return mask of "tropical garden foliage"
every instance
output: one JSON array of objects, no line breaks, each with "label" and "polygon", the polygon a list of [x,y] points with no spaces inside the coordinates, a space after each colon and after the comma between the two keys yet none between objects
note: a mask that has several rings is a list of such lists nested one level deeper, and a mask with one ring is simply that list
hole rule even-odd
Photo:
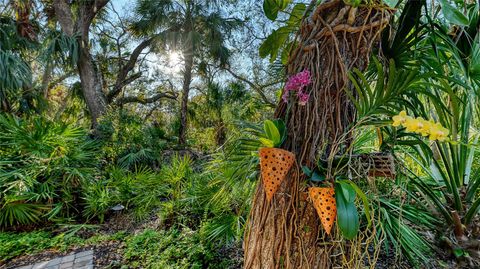
[{"label": "tropical garden foliage", "polygon": [[480,5],[479,1],[373,0],[341,0],[307,1],[276,0],[254,1],[147,0],[129,1],[4,0],[0,2],[0,266],[12,268],[79,249],[94,248],[97,268],[313,268],[480,268],[480,132]]}]

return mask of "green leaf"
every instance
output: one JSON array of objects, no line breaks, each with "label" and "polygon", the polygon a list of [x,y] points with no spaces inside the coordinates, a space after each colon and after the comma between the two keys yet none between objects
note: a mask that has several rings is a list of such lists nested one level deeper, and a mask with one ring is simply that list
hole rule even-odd
[{"label": "green leaf", "polygon": [[478,198],[471,206],[468,210],[466,214],[465,215],[465,223],[468,224],[469,224],[476,215],[478,215],[478,213],[480,209],[480,198]]},{"label": "green leaf", "polygon": [[291,13],[290,12],[290,17],[287,23],[288,24],[291,26],[299,26],[306,10],[306,5],[302,3],[299,3],[295,5]]},{"label": "green leaf", "polygon": [[274,146],[274,142],[272,140],[265,138],[259,138],[260,142],[265,146],[263,147],[273,148]]},{"label": "green leaf", "polygon": [[284,121],[280,119],[275,119],[277,120],[273,120],[273,122],[278,130],[278,131],[280,135],[280,144],[281,144],[285,141],[286,137],[286,126]]},{"label": "green leaf", "polygon": [[289,42],[284,48],[283,46],[282,52],[280,58],[281,62],[283,65],[287,65],[290,58],[290,52],[293,51],[293,47],[297,46],[297,44],[295,41],[291,41],[293,42]]},{"label": "green leaf", "polygon": [[337,219],[338,225],[341,231],[343,236],[347,239],[351,239],[355,238],[358,232],[359,228],[359,218],[357,210],[353,202],[348,203],[344,196],[342,188],[340,184],[335,184],[335,194],[337,210]]},{"label": "green leaf", "polygon": [[264,130],[267,137],[269,139],[273,142],[274,146],[274,147],[279,146],[279,145],[281,141],[281,136],[279,131],[274,122],[270,120],[266,120],[264,123]]},{"label": "green leaf", "polygon": [[466,253],[463,249],[459,248],[455,248],[454,250],[453,248],[453,252],[456,258],[458,258],[466,256],[465,253]]},{"label": "green leaf", "polygon": [[264,0],[263,7],[264,12],[267,17],[268,18],[273,21],[276,20],[279,11],[281,11],[285,9],[291,1],[292,0]]},{"label": "green leaf", "polygon": [[364,207],[365,213],[367,219],[368,225],[369,227],[371,224],[371,218],[370,211],[371,213],[370,206],[368,200],[368,199],[363,191],[353,182],[349,180],[345,180],[346,183],[350,184],[357,194],[361,199]]},{"label": "green leaf", "polygon": [[316,172],[317,171],[314,171],[310,179],[312,181],[316,182],[320,182],[325,180],[325,176]]},{"label": "green leaf", "polygon": [[356,196],[354,188],[348,183],[344,181],[339,181],[341,182],[337,182],[342,191],[343,195],[343,196],[348,203],[353,203],[355,200],[355,196]]},{"label": "green leaf", "polygon": [[477,34],[477,36],[474,41],[473,44],[471,52],[469,67],[469,70],[470,76],[475,77],[480,80],[480,34]]},{"label": "green leaf", "polygon": [[312,173],[312,171],[306,166],[302,166],[302,170],[305,175],[309,177],[311,177]]},{"label": "green leaf", "polygon": [[440,3],[442,7],[442,12],[445,17],[450,23],[462,26],[467,26],[469,25],[469,21],[467,17],[455,7],[450,4],[448,0],[439,0]]},{"label": "green leaf", "polygon": [[279,54],[280,49],[283,47],[292,31],[292,29],[286,26],[283,26],[273,31],[261,45],[259,48],[259,54],[261,58],[265,58],[270,55],[270,63],[276,60]]}]

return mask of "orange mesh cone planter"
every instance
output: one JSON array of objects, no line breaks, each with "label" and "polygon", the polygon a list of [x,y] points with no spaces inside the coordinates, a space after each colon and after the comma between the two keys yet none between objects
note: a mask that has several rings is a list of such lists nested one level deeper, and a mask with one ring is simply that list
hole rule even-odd
[{"label": "orange mesh cone planter", "polygon": [[309,195],[313,202],[315,208],[320,218],[322,224],[327,234],[330,234],[335,220],[337,212],[334,188],[316,187],[309,187]]},{"label": "orange mesh cone planter", "polygon": [[276,148],[261,148],[259,151],[261,169],[261,173],[266,195],[268,201],[270,202],[295,161],[295,155],[292,153],[282,149]]}]

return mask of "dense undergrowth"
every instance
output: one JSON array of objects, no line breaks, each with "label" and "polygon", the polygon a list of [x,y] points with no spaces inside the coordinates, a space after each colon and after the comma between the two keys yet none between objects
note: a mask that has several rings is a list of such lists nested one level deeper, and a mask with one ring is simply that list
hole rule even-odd
[{"label": "dense undergrowth", "polygon": [[[70,249],[95,245],[110,241],[120,241],[124,243],[121,247],[123,259],[112,265],[127,265],[133,268],[226,268],[238,266],[239,258],[223,254],[223,259],[218,257],[221,249],[232,247],[231,253],[237,254],[255,181],[256,157],[252,156],[237,163],[248,162],[246,171],[230,165],[228,147],[206,159],[197,154],[169,150],[153,152],[158,147],[145,140],[138,141],[134,135],[128,137],[128,142],[122,141],[122,145],[135,145],[137,152],[109,150],[116,145],[118,138],[95,141],[79,128],[66,124],[57,124],[38,116],[22,119],[10,116],[2,116],[0,122],[1,129],[6,135],[1,138],[3,147],[0,153],[4,161],[0,163],[2,186],[2,208],[0,212],[1,227],[6,231],[1,233],[0,255],[3,263],[21,255],[40,253],[43,249],[64,252]],[[125,218],[126,227],[154,222],[155,229],[147,228],[142,229],[120,228],[115,233],[102,231],[101,227],[107,227],[119,218]],[[138,137],[148,137],[153,127],[139,131]],[[38,231],[33,227],[50,226],[48,230]],[[93,225],[77,225],[77,223],[89,223]],[[147,157],[138,158],[139,152]],[[239,180],[250,176],[251,180]],[[89,231],[88,236],[82,235],[85,231]]]}]

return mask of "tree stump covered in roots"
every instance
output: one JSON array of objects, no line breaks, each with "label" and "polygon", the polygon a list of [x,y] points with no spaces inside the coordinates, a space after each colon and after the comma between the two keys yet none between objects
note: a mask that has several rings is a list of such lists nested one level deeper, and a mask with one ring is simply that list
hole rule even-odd
[{"label": "tree stump covered in roots", "polygon": [[263,185],[260,180],[253,201],[244,239],[244,268],[318,268],[323,269],[338,266],[342,268],[362,268],[364,260],[371,264],[373,258],[366,249],[373,238],[372,232],[360,232],[356,239],[347,241],[341,240],[335,224],[331,235],[327,236],[321,225],[319,218],[308,196],[308,192],[305,177],[299,168],[303,165],[313,167],[319,158],[331,163],[335,155],[348,153],[351,148],[352,135],[349,129],[355,117],[355,108],[344,91],[352,88],[347,75],[354,67],[363,70],[367,67],[372,50],[378,47],[381,32],[388,24],[391,15],[391,11],[381,6],[369,6],[355,8],[346,5],[340,0],[323,2],[304,20],[296,38],[299,45],[291,51],[286,74],[290,76],[305,70],[311,71],[312,82],[308,87],[310,98],[306,105],[299,105],[297,101],[290,104],[280,101],[275,112],[276,117],[284,119],[287,126],[288,137],[282,147],[296,154],[296,162],[270,203],[267,201]]}]

